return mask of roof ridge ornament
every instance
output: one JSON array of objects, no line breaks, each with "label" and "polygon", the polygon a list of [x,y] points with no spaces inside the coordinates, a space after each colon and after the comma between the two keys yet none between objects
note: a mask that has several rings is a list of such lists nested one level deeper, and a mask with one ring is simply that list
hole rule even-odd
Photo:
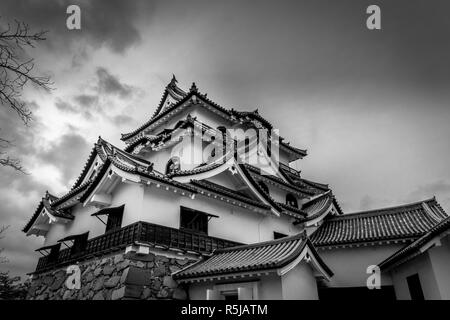
[{"label": "roof ridge ornament", "polygon": [[173,74],[172,78],[169,84],[167,85],[170,86],[176,86],[176,82],[177,84],[178,82],[174,74]]},{"label": "roof ridge ornament", "polygon": [[196,82],[193,82],[190,88],[190,92],[198,92],[198,89],[195,83]]}]

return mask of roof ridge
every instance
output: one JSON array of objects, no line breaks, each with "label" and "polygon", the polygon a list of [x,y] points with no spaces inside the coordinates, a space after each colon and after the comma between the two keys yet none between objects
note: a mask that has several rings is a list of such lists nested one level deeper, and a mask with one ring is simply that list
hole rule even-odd
[{"label": "roof ridge", "polygon": [[235,251],[261,247],[279,244],[280,243],[294,241],[302,239],[306,240],[309,239],[304,231],[299,233],[291,236],[285,237],[279,239],[271,240],[260,242],[250,244],[246,244],[237,246],[218,249],[214,252],[214,254],[227,252],[230,251]]},{"label": "roof ridge", "polygon": [[372,209],[365,211],[359,211],[345,214],[335,217],[336,218],[350,218],[358,216],[372,215],[383,214],[394,214],[397,212],[384,212],[386,211],[404,208],[407,208],[420,205],[424,203],[428,203],[432,201],[436,201],[435,197],[433,197],[428,199],[411,203],[408,203],[400,205],[385,207],[376,209]]}]

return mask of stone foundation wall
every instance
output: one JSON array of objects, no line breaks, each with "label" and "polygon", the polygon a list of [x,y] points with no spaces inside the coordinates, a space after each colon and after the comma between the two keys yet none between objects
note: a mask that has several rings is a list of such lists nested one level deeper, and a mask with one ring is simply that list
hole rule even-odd
[{"label": "stone foundation wall", "polygon": [[67,271],[67,266],[50,272],[34,275],[27,298],[34,300],[110,300],[133,299],[175,299],[182,300],[187,299],[187,290],[171,278],[171,273],[181,269],[196,261],[196,260],[181,256],[150,253],[143,255],[139,255],[133,252],[121,253],[85,261],[78,264],[81,272],[81,284],[80,289],[68,289],[65,282],[70,275]]}]

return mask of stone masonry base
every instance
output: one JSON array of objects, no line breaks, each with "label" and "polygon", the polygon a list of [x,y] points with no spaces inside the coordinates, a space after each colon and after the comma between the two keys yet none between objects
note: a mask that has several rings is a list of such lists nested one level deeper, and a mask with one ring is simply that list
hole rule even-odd
[{"label": "stone masonry base", "polygon": [[167,254],[154,251],[142,255],[135,252],[120,253],[84,261],[78,264],[81,272],[81,284],[80,289],[69,289],[66,284],[66,279],[71,275],[66,272],[68,266],[44,273],[34,275],[27,298],[34,300],[110,300],[133,299],[171,299],[184,300],[188,298],[185,288],[172,279],[171,273],[181,269],[196,261],[195,259],[181,255]]}]

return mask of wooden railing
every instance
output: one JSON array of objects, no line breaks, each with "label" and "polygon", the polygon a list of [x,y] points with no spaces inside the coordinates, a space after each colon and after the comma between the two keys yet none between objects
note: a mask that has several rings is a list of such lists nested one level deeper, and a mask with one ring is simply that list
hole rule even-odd
[{"label": "wooden railing", "polygon": [[41,257],[38,262],[35,272],[42,272],[50,270],[54,268],[90,258],[94,256],[99,256],[123,248],[136,242],[147,243],[165,248],[174,248],[186,251],[191,251],[199,253],[209,253],[216,249],[241,245],[239,243],[192,232],[187,230],[182,230],[140,221],[129,225],[119,229],[113,230],[94,238],[88,240],[86,249],[76,254],[71,254],[70,248],[66,248],[61,250],[56,258],[50,261],[48,256]]}]

